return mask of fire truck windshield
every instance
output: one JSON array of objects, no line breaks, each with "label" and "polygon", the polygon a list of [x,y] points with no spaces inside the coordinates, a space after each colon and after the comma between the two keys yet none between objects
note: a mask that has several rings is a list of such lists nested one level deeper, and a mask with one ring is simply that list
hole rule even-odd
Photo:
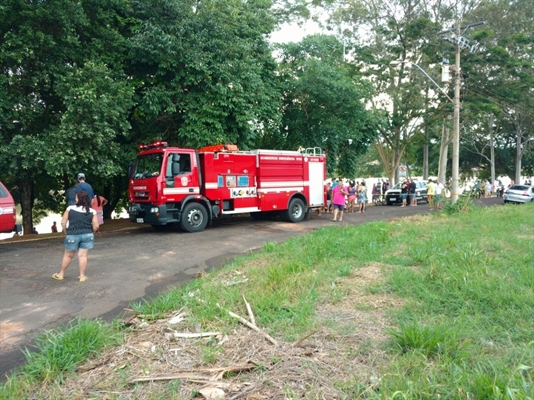
[{"label": "fire truck windshield", "polygon": [[151,154],[140,156],[136,159],[133,174],[133,179],[141,179],[160,176],[163,154],[161,153],[157,153],[155,154]]}]

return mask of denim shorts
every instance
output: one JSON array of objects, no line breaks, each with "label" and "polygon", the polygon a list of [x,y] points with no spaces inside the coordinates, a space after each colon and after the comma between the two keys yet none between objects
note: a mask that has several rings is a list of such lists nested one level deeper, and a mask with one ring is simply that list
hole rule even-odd
[{"label": "denim shorts", "polygon": [[64,242],[65,250],[74,252],[80,249],[92,249],[94,244],[94,233],[88,233],[86,234],[70,235],[66,235]]}]

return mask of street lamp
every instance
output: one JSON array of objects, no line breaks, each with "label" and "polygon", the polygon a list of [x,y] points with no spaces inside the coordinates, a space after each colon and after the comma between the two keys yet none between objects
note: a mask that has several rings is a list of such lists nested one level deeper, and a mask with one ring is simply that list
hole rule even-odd
[{"label": "street lamp", "polygon": [[390,67],[396,67],[402,64],[412,65],[419,69],[447,98],[453,105],[454,107],[453,141],[452,162],[452,180],[451,201],[453,204],[457,201],[459,192],[459,131],[460,109],[460,81],[459,68],[460,62],[459,57],[459,53],[457,53],[456,63],[455,92],[454,98],[451,98],[441,86],[422,68],[417,64],[407,61],[390,61]]}]

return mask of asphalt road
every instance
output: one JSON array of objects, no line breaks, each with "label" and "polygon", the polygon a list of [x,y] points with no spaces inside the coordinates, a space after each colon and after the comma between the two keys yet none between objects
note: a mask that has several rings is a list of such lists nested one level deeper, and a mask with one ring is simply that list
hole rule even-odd
[{"label": "asphalt road", "polygon": [[[199,273],[225,265],[238,255],[246,254],[260,248],[267,242],[280,242],[296,235],[301,235],[321,227],[342,225],[331,221],[332,214],[324,214],[320,217],[314,214],[301,223],[295,224],[278,221],[254,221],[247,217],[237,217],[219,220],[202,232],[194,234],[185,233],[177,228],[169,232],[156,232],[149,226],[132,224],[129,229],[106,232],[97,235],[94,249],[89,252],[89,261],[86,273],[90,280],[83,283],[77,282],[78,266],[76,258],[67,272],[65,280],[56,282],[50,276],[59,269],[63,253],[63,238],[29,235],[28,240],[14,241],[0,241],[0,378],[5,379],[5,373],[25,362],[20,349],[30,346],[35,335],[44,329],[65,323],[79,316],[85,318],[101,318],[108,321],[123,316],[129,304],[148,296],[154,297],[159,293],[195,278]],[[366,213],[345,213],[343,224],[357,224],[377,220],[396,218],[428,212],[428,206],[421,204],[417,207],[383,206],[369,206]],[[502,199],[492,198],[481,200],[484,205],[502,204]]]}]

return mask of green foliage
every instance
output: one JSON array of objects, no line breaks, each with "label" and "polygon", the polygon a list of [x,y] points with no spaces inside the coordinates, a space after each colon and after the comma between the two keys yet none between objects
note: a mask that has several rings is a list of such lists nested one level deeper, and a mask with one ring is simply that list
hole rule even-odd
[{"label": "green foliage", "polygon": [[45,332],[37,336],[35,346],[37,351],[23,350],[27,363],[21,371],[36,380],[51,381],[62,377],[64,372],[72,371],[77,365],[88,358],[97,354],[107,346],[111,346],[119,343],[119,338],[112,325],[104,324],[94,320],[88,320],[76,319],[66,326],[62,326]]},{"label": "green foliage", "polygon": [[472,200],[472,192],[466,192],[458,197],[456,203],[452,204],[451,202],[447,202],[444,208],[444,212],[448,214],[460,213],[461,212],[466,212],[473,209],[475,207]]},{"label": "green foliage", "polygon": [[129,127],[127,120],[130,111],[133,92],[123,71],[126,39],[123,35],[127,31],[124,17],[127,12],[127,3],[107,0],[96,3],[90,0],[75,3],[64,0],[53,2],[29,2],[18,0],[11,0],[0,6],[0,63],[2,67],[0,99],[0,167],[19,188],[25,229],[29,230],[32,225],[32,210],[38,198],[46,205],[49,190],[66,189],[77,172],[82,169],[91,176],[100,175],[104,178],[122,171],[124,166],[118,164],[120,136],[126,133]]},{"label": "green foliage", "polygon": [[265,35],[273,30],[275,21],[269,9],[271,3],[260,0],[250,2],[214,1],[193,4],[169,0],[155,0],[148,2],[134,2],[135,16],[143,22],[131,41],[132,62],[138,83],[139,105],[134,112],[137,134],[141,139],[158,137],[185,147],[195,147],[224,142],[236,143],[245,148],[253,144],[256,136],[279,125],[279,94],[274,73],[275,65]]},{"label": "green foliage", "polygon": [[423,325],[416,321],[409,324],[403,324],[397,329],[391,329],[389,332],[393,339],[395,346],[404,353],[412,351],[418,351],[428,357],[433,356],[447,356],[455,358],[460,347],[460,343],[457,336],[457,331],[449,327],[440,326],[436,327],[431,327]]},{"label": "green foliage", "polygon": [[357,156],[363,154],[375,136],[376,128],[375,117],[364,106],[370,95],[370,87],[343,59],[343,45],[334,36],[314,35],[305,38],[301,43],[280,45],[280,72],[283,82],[284,103],[281,133],[262,137],[262,145],[267,148],[276,144],[284,148],[319,147],[328,153],[327,166],[330,174],[339,174],[343,176],[355,176]]}]

